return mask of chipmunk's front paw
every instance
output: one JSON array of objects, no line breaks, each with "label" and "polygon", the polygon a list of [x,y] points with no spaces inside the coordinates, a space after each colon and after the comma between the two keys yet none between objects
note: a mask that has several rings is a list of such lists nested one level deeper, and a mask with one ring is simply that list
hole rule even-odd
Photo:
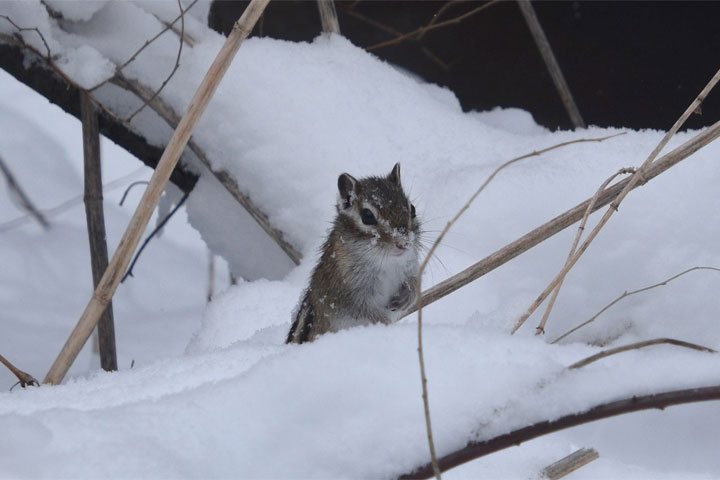
[{"label": "chipmunk's front paw", "polygon": [[393,312],[398,311],[405,310],[411,307],[415,301],[416,293],[414,289],[410,287],[407,283],[403,283],[398,291],[390,300],[387,306],[388,309]]}]

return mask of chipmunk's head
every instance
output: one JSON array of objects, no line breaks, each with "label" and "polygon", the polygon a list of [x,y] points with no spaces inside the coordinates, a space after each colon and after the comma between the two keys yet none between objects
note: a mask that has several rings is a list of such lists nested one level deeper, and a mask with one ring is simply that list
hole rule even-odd
[{"label": "chipmunk's head", "polygon": [[341,174],[338,179],[338,188],[339,194],[337,208],[342,225],[352,230],[353,237],[367,242],[370,247],[381,250],[385,254],[400,256],[410,253],[416,257],[419,244],[420,223],[414,206],[408,199],[401,185],[400,166],[398,162],[387,177],[367,177],[359,180],[346,173]]}]

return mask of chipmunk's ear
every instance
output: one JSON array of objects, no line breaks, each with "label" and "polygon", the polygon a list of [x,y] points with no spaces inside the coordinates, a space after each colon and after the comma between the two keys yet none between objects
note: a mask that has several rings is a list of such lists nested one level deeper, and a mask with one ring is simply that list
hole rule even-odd
[{"label": "chipmunk's ear", "polygon": [[346,173],[342,173],[338,179],[338,188],[339,194],[338,209],[341,210],[350,208],[353,205],[354,201],[357,197],[357,180],[352,176]]},{"label": "chipmunk's ear", "polygon": [[401,182],[400,171],[400,164],[399,162],[394,165],[394,166],[391,172],[388,176],[388,179],[393,183],[399,186],[400,186]]}]

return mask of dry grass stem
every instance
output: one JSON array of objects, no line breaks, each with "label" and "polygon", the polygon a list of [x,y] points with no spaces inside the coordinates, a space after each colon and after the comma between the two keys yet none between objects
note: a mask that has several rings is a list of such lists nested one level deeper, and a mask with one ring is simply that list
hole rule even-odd
[{"label": "dry grass stem", "polygon": [[662,286],[666,285],[672,281],[684,275],[694,271],[703,270],[708,270],[720,272],[720,268],[704,266],[697,266],[688,269],[660,282],[653,285],[632,291],[626,291],[604,307],[589,319],[573,328],[551,342],[553,344],[557,343],[578,330],[590,324],[606,311],[625,298],[643,292]]},{"label": "dry grass stem", "polygon": [[668,344],[685,348],[711,353],[717,353],[717,351],[707,347],[691,343],[669,338],[660,338],[638,342],[615,348],[603,351],[579,361],[569,366],[568,369],[578,369],[599,360],[616,354],[632,350],[640,349],[645,347],[662,344]]},{"label": "dry grass stem", "polygon": [[40,210],[36,208],[34,204],[17,181],[9,168],[1,156],[0,157],[0,171],[4,175],[8,188],[19,204],[32,218],[36,220],[41,227],[46,230],[51,226]]},{"label": "dry grass stem", "polygon": [[[631,190],[639,183],[645,183],[647,171],[659,153],[667,144],[672,137],[701,103],[720,79],[720,70],[718,70],[705,87],[670,129],[644,162],[628,180],[624,187],[619,193],[596,226],[590,233],[581,246],[566,265],[567,270],[573,267],[612,216],[618,209],[620,204]],[[525,314],[520,317],[512,329],[512,333],[516,332],[559,283],[562,275],[558,275],[539,296]]]},{"label": "dry grass stem", "polygon": [[543,469],[541,476],[541,478],[546,478],[549,480],[557,480],[567,475],[589,463],[599,458],[598,452],[594,449],[588,449],[582,448]]},{"label": "dry grass stem", "polygon": [[559,281],[557,286],[553,292],[541,321],[536,330],[536,335],[543,333],[548,319],[569,269],[568,265],[572,258],[576,250],[590,214],[594,211],[596,204],[600,195],[614,179],[621,175],[634,173],[634,168],[623,168],[604,181],[598,189],[588,205],[578,228],[577,232],[570,250]]},{"label": "dry grass stem", "polygon": [[[574,140],[558,144],[514,158],[497,167],[466,203],[447,224],[432,245],[419,269],[417,286],[418,302],[418,351],[420,367],[423,400],[429,444],[433,466],[437,467],[437,460],[432,435],[432,430],[427,389],[427,381],[424,364],[422,341],[422,311],[423,307],[422,276],[429,262],[437,248],[454,223],[465,213],[476,198],[503,169],[517,162],[534,156],[538,156],[552,150],[579,143],[592,142],[600,142],[624,134],[623,132],[600,138]],[[440,478],[440,469],[435,467],[435,476]]]}]

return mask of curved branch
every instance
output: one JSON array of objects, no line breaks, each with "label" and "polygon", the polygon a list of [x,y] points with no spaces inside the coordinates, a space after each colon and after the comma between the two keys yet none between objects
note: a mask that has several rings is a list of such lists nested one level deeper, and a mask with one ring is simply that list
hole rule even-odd
[{"label": "curved branch", "polygon": [[[538,437],[564,429],[618,415],[651,409],[663,409],[669,406],[713,400],[720,400],[720,385],[714,386],[677,390],[642,396],[635,396],[595,406],[584,412],[567,415],[552,421],[542,421],[484,441],[468,443],[465,447],[440,458],[439,462],[441,470],[445,471],[467,462]],[[400,476],[399,479],[420,479],[431,478],[433,474],[432,465],[427,463],[414,471]]]}]

